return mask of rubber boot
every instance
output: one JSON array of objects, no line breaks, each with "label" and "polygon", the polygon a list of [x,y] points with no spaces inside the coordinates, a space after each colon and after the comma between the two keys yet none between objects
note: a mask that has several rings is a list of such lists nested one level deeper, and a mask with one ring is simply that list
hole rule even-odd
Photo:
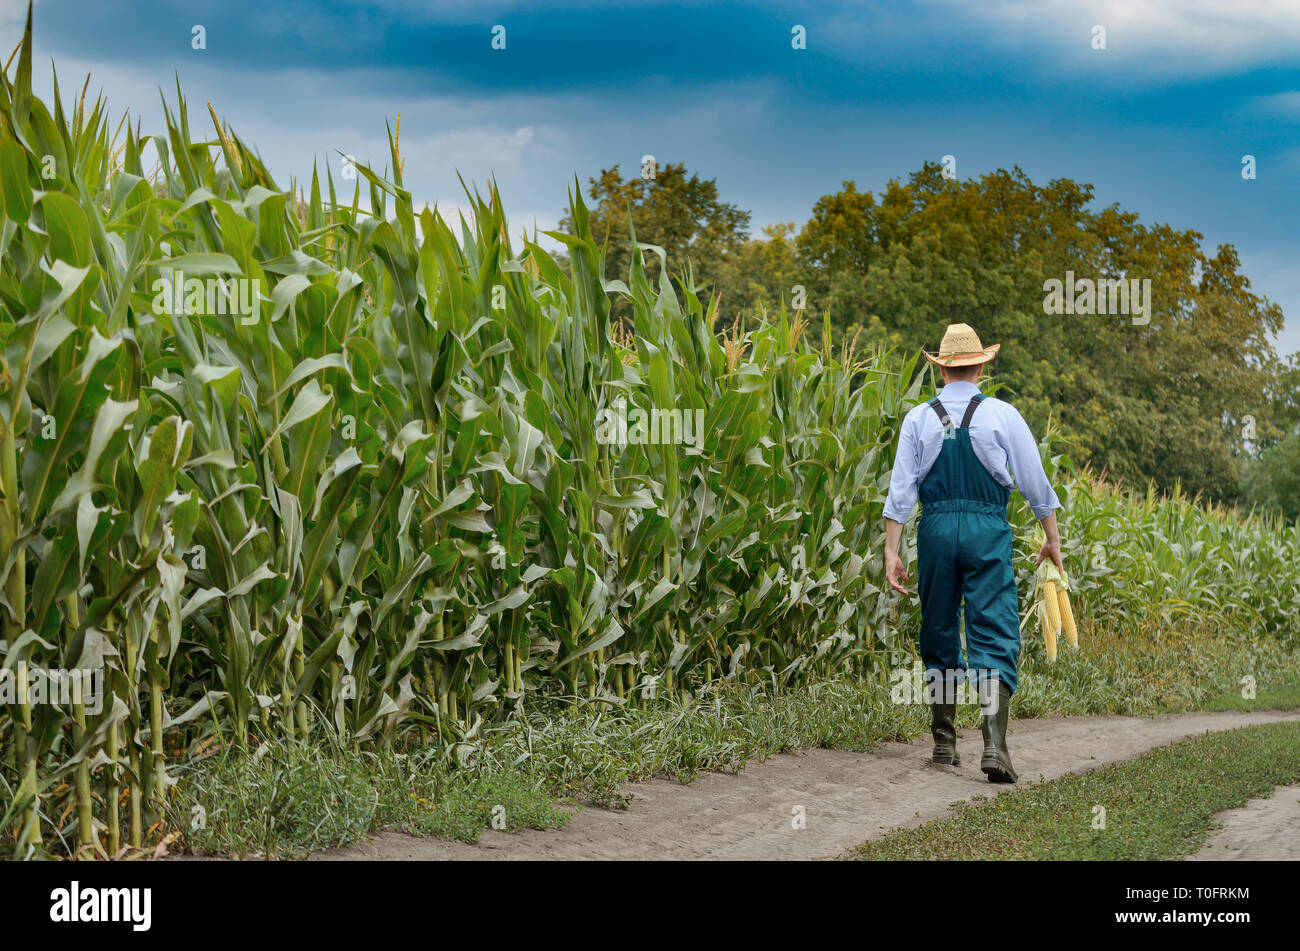
[{"label": "rubber boot", "polygon": [[956,703],[932,703],[932,735],[934,742],[932,761],[937,764],[959,766],[960,760],[956,746],[956,728],[955,724],[956,710]]},{"label": "rubber boot", "polygon": [[993,715],[984,715],[982,727],[984,742],[984,749],[981,761],[981,770],[987,775],[990,782],[1001,783],[1014,783],[1019,778],[1012,765],[1006,742],[1006,733],[1012,691],[1004,684],[999,684],[999,702],[997,710]]}]

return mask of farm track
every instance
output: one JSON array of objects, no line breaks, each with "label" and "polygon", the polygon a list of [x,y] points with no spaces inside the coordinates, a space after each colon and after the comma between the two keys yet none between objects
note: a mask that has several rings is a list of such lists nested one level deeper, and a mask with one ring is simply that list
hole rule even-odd
[{"label": "farm track", "polygon": [[[795,754],[780,754],[735,774],[705,773],[688,786],[667,779],[631,784],[623,790],[632,797],[627,810],[582,809],[562,829],[513,833],[486,830],[477,845],[382,831],[357,844],[312,856],[316,860],[541,860],[606,859],[681,860],[756,860],[833,858],[867,840],[944,815],[953,802],[1008,789],[987,783],[977,764],[982,747],[979,728],[965,728],[958,744],[963,763],[958,769],[929,764],[929,736],[908,744],[891,742],[870,753],[818,749]],[[1022,783],[1100,767],[1197,734],[1283,720],[1300,720],[1300,710],[1172,714],[1147,719],[1127,717],[1075,717],[1012,721],[1009,743]],[[1250,817],[1250,832],[1234,846],[1245,858],[1260,847],[1262,832],[1275,817],[1271,811],[1265,819]],[[1300,825],[1292,794],[1272,807],[1276,812],[1291,802],[1290,822]],[[791,820],[802,806],[806,827],[796,830]]]}]

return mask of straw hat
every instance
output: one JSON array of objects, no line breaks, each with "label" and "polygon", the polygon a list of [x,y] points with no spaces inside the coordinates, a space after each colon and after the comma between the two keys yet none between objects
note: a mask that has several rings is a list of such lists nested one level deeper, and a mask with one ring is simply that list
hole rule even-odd
[{"label": "straw hat", "polygon": [[984,363],[993,359],[1000,349],[1000,343],[984,349],[976,332],[968,324],[948,324],[937,355],[923,350],[925,357],[932,363],[939,366],[958,367]]}]

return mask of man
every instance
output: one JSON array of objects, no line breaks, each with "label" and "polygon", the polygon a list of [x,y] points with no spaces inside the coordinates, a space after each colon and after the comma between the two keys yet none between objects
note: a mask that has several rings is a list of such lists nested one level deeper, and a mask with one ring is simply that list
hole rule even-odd
[{"label": "man", "polygon": [[[908,580],[897,551],[903,527],[919,497],[922,509],[918,530],[919,590],[922,616],[920,648],[930,690],[935,763],[959,765],[956,743],[956,681],[973,672],[984,709],[982,770],[992,782],[1015,782],[1017,778],[1005,741],[1010,699],[1016,687],[1019,646],[1019,604],[1012,561],[1012,535],[1006,511],[1013,484],[1025,496],[1047,535],[1036,564],[1047,558],[1062,569],[1056,515],[1060,503],[1046,476],[1034,437],[1018,411],[1006,402],[982,395],[977,387],[984,365],[997,355],[1001,344],[984,348],[974,330],[966,324],[948,325],[937,355],[923,351],[928,360],[939,367],[945,385],[934,399],[912,409],[904,419],[884,513],[886,529],[885,567],[888,583],[902,594],[911,595],[900,583]],[[959,620],[964,600],[967,664],[962,663]],[[936,699],[940,679],[944,689]]]}]

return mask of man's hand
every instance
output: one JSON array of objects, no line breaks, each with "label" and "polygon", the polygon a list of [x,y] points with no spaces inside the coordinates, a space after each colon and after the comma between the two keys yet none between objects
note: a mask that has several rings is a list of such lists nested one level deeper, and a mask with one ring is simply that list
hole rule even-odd
[{"label": "man's hand", "polygon": [[907,582],[909,578],[899,557],[896,552],[886,551],[885,558],[886,577],[891,587],[901,594],[909,596],[913,593],[903,587],[899,582]]},{"label": "man's hand", "polygon": [[1059,543],[1054,544],[1049,542],[1043,545],[1037,557],[1035,565],[1040,565],[1044,559],[1049,559],[1064,576],[1064,571]]},{"label": "man's hand", "polygon": [[886,577],[889,584],[895,590],[904,595],[910,596],[912,594],[898,582],[910,580],[897,553],[903,528],[902,524],[889,518],[885,518],[885,561]]},{"label": "man's hand", "polygon": [[1043,559],[1050,559],[1059,571],[1064,575],[1058,526],[1055,511],[1040,521],[1046,537],[1046,542],[1042,547],[1036,559],[1035,566],[1041,565]]}]

